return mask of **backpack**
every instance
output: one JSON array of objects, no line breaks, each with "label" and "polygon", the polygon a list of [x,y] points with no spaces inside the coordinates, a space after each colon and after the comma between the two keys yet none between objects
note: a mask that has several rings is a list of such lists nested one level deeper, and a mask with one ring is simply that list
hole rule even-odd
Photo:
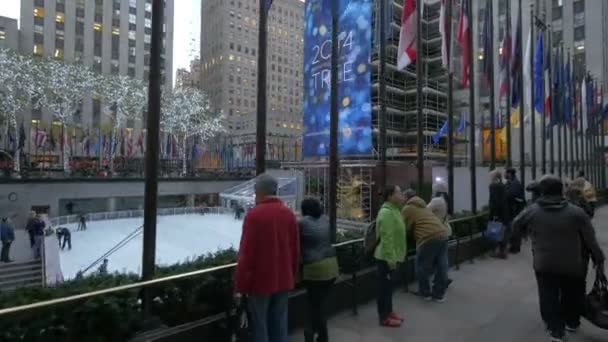
[{"label": "backpack", "polygon": [[376,222],[374,219],[368,226],[365,231],[364,240],[364,249],[366,256],[372,257],[380,241],[376,234]]}]

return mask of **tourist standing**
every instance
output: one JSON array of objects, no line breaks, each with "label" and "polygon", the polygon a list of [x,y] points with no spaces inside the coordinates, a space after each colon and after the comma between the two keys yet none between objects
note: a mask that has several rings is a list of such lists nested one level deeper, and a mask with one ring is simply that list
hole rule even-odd
[{"label": "tourist standing", "polygon": [[383,197],[384,202],[376,218],[376,235],[378,243],[374,252],[374,257],[376,261],[378,282],[377,289],[377,308],[379,317],[380,325],[388,327],[400,327],[404,319],[393,311],[393,291],[396,283],[398,265],[405,261],[407,249],[406,227],[400,212],[403,201],[403,197],[400,187],[396,186],[389,186],[384,191]]},{"label": "tourist standing", "polygon": [[[424,200],[416,195],[414,190],[408,189],[405,194],[405,206],[402,212],[406,225],[409,229],[409,234],[415,237],[416,245],[416,275],[418,282],[418,295],[429,301],[433,300],[440,303],[445,301],[445,294],[448,284],[448,241],[449,233],[447,228],[436,215],[428,209]],[[432,289],[430,285],[430,278],[434,276]]]},{"label": "tourist standing", "polygon": [[237,292],[246,296],[250,316],[254,342],[288,342],[288,293],[294,288],[296,275],[299,267],[300,245],[297,220],[293,212],[277,197],[278,181],[270,175],[264,174],[257,177],[255,181],[255,196],[256,206],[249,211],[244,220],[238,260],[235,275],[235,287]]},{"label": "tourist standing", "polygon": [[41,259],[41,251],[42,245],[44,241],[44,234],[45,234],[44,230],[46,226],[45,222],[41,219],[40,215],[36,215],[33,225],[34,247],[33,245],[35,259]]},{"label": "tourist standing", "polygon": [[509,233],[508,220],[508,206],[507,201],[506,188],[502,181],[501,173],[497,170],[495,170],[490,172],[489,176],[490,180],[489,191],[489,220],[500,222],[503,226],[504,230],[503,240],[491,247],[493,251],[491,255],[498,258],[507,258],[506,249]]},{"label": "tourist standing", "polygon": [[563,341],[566,330],[574,332],[578,329],[584,308],[586,285],[586,254],[589,253],[597,268],[603,271],[604,255],[596,239],[595,232],[589,217],[583,210],[567,202],[563,195],[563,182],[555,176],[545,176],[540,180],[541,190],[541,198],[518,216],[513,223],[513,228],[517,231],[529,230],[532,242],[534,270],[536,274],[539,296],[541,316],[551,335],[552,341]]},{"label": "tourist standing", "polygon": [[12,243],[15,239],[14,229],[11,223],[8,218],[2,218],[0,225],[0,234],[1,238],[0,239],[2,243],[2,247],[0,255],[0,261],[6,263],[13,262],[10,258],[10,248]]},{"label": "tourist standing", "polygon": [[315,199],[305,199],[301,205],[302,218],[299,222],[300,233],[301,255],[303,265],[302,270],[302,279],[307,292],[309,307],[310,323],[309,330],[305,331],[306,342],[328,342],[327,314],[326,303],[328,297],[338,275],[338,263],[335,250],[332,244],[330,227],[328,218],[324,215],[320,202]]},{"label": "tourist standing", "polygon": [[509,242],[510,245],[509,252],[514,253],[519,253],[521,248],[521,242],[522,236],[515,233],[510,229],[510,225],[514,218],[522,211],[523,211],[526,205],[525,194],[525,190],[521,182],[517,177],[515,168],[508,168],[505,173],[505,177],[507,181],[506,186],[506,199],[508,211],[507,214],[507,229],[510,233]]},{"label": "tourist standing", "polygon": [[31,211],[25,228],[28,233],[28,234],[30,241],[30,247],[33,248],[35,244],[34,233],[34,227],[37,219],[36,218],[37,215],[35,211]]},{"label": "tourist standing", "polygon": [[79,221],[77,231],[86,231],[87,229],[86,216],[83,214],[81,214],[79,218]]}]

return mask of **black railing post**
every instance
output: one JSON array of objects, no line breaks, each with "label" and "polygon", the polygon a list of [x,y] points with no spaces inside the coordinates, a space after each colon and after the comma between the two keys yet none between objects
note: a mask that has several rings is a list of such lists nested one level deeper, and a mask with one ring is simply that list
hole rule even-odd
[{"label": "black railing post", "polygon": [[417,187],[418,195],[422,196],[424,185],[424,146],[425,140],[423,123],[424,125],[423,104],[423,85],[422,81],[424,77],[422,56],[423,52],[422,37],[422,26],[423,20],[422,16],[424,4],[422,0],[416,0],[417,33],[416,46],[417,44],[416,59],[416,70],[417,92],[416,100],[417,108],[416,124],[417,130],[417,143],[416,147],[417,155]]},{"label": "black railing post", "polygon": [[332,39],[331,52],[330,101],[330,130],[329,163],[329,180],[330,184],[329,191],[329,216],[332,242],[336,243],[337,221],[337,205],[338,199],[337,192],[339,172],[338,171],[339,166],[338,153],[338,122],[339,118],[338,97],[338,73],[339,51],[338,41],[339,31],[339,23],[338,18],[339,4],[336,2],[330,2],[332,19],[331,36]]},{"label": "black railing post", "polygon": [[[143,239],[142,272],[143,281],[153,279],[155,272],[156,238],[158,187],[159,145],[159,132],[161,108],[161,52],[163,45],[164,0],[153,0],[152,15],[152,29],[149,82],[148,93],[148,109],[147,128],[148,138],[146,139],[147,149],[145,164],[144,220]],[[151,297],[149,288],[143,289],[142,307],[144,318],[149,318],[151,307]]]}]

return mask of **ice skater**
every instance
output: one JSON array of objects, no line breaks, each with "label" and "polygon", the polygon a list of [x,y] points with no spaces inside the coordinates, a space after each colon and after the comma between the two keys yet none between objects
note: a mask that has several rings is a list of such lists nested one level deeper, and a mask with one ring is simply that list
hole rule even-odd
[{"label": "ice skater", "polygon": [[68,249],[68,250],[72,250],[71,237],[71,233],[69,229],[65,227],[60,227],[56,229],[56,233],[61,250],[64,250],[67,243]]},{"label": "ice skater", "polygon": [[104,259],[102,263],[99,267],[98,270],[98,274],[101,275],[107,275],[108,273],[108,258]]},{"label": "ice skater", "polygon": [[80,216],[78,226],[77,231],[86,231],[87,229],[86,218],[84,214]]}]

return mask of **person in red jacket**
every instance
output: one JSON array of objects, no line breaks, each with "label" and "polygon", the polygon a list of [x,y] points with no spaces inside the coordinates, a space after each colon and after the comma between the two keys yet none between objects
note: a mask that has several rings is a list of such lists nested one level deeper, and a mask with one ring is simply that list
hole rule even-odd
[{"label": "person in red jacket", "polygon": [[264,174],[257,177],[255,186],[256,206],[248,211],[244,221],[237,266],[235,276],[235,288],[238,293],[246,295],[254,342],[288,342],[288,293],[295,287],[295,279],[299,266],[300,247],[298,225],[294,213],[277,197],[278,181],[270,175]]}]

